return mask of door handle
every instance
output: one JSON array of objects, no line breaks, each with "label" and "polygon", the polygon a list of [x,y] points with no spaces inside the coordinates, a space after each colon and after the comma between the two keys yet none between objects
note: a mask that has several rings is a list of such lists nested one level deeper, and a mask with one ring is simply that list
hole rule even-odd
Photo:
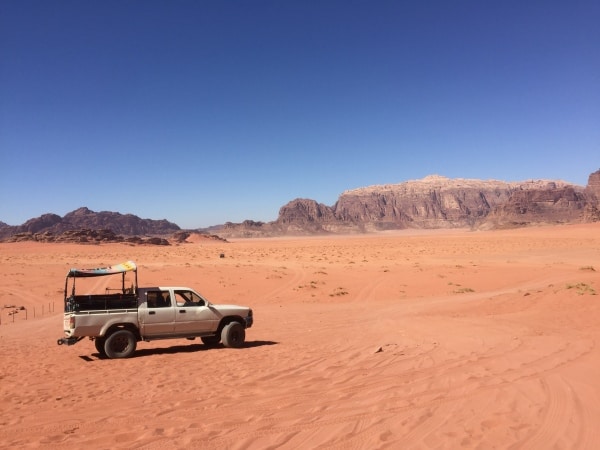
[{"label": "door handle", "polygon": [[153,315],[157,313],[154,311],[149,311],[148,313],[149,315]]},{"label": "door handle", "polygon": [[180,315],[181,314],[185,314],[186,312],[186,310],[179,310]]}]

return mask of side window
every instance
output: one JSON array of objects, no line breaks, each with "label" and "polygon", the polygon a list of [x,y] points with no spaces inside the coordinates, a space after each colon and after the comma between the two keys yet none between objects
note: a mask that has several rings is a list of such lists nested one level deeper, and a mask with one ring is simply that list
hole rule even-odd
[{"label": "side window", "polygon": [[186,294],[188,294],[187,292],[181,291],[175,291],[176,302],[177,306],[185,306],[192,301],[190,299]]},{"label": "side window", "polygon": [[147,291],[147,308],[162,308],[171,306],[171,302],[170,295],[168,291],[155,291]]},{"label": "side window", "polygon": [[195,293],[191,291],[177,290],[179,291],[175,291],[176,301],[177,306],[205,306],[205,302],[200,296]]}]

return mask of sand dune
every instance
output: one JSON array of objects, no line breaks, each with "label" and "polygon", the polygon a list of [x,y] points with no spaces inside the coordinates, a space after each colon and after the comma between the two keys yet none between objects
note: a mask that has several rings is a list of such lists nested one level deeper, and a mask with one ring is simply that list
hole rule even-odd
[{"label": "sand dune", "polygon": [[[403,232],[351,237],[237,240],[230,242],[195,242],[168,247],[120,245],[0,244],[0,306],[10,306],[0,310],[0,401],[0,448],[202,448],[213,449],[318,448],[338,449],[359,448],[533,448],[594,449],[600,447],[600,295],[600,223],[486,232],[451,231]],[[140,343],[135,357],[125,360],[101,360],[89,339],[69,347],[55,345],[62,332],[62,294],[66,271],[72,267],[96,267],[128,259],[138,262],[140,285],[191,285],[216,303],[237,303],[253,306],[256,324],[247,333],[247,344],[243,349],[205,348],[199,341],[175,340]]]}]

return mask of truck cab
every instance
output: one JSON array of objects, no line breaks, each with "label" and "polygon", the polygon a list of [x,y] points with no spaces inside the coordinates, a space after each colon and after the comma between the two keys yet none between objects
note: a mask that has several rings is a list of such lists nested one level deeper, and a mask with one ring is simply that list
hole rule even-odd
[{"label": "truck cab", "polygon": [[235,318],[243,322],[246,328],[252,327],[253,316],[247,314],[247,308],[230,305],[213,305],[208,300],[191,288],[185,287],[152,287],[152,288],[139,288],[139,302],[138,313],[141,337],[145,340],[157,339],[162,336],[199,337],[210,335],[214,335],[224,317]]}]

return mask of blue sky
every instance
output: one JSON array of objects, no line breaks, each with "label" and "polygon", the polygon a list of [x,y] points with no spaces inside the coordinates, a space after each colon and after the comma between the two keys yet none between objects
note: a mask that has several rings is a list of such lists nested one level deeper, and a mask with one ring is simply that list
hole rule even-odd
[{"label": "blue sky", "polygon": [[434,174],[455,177],[505,180],[560,179],[585,186],[589,174],[600,167],[600,3],[596,1],[279,1],[26,1],[2,1],[0,8],[0,220],[14,226],[45,213],[65,214],[84,205],[96,211],[131,213],[145,218],[170,220],[187,229],[227,222],[276,220],[279,208],[299,196],[332,206],[344,190],[377,184],[397,183]]}]

